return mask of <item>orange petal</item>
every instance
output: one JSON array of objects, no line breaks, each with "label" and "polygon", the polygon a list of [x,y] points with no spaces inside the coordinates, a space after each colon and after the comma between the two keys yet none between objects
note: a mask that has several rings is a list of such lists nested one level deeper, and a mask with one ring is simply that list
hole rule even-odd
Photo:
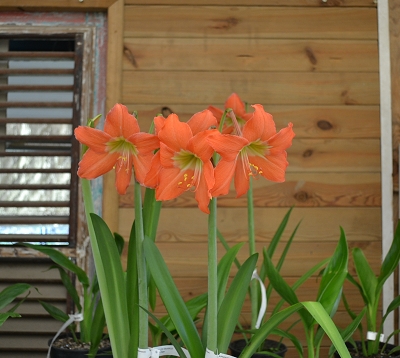
[{"label": "orange petal", "polygon": [[150,169],[146,175],[144,181],[144,185],[151,188],[155,188],[158,184],[158,179],[159,171],[161,170],[160,155],[160,151],[159,151],[157,152],[156,152],[151,161]]},{"label": "orange petal", "polygon": [[209,142],[206,140],[212,133],[216,132],[220,133],[216,130],[206,130],[208,131],[203,131],[194,136],[189,142],[187,148],[190,151],[200,158],[203,162],[210,160],[210,159],[214,152],[214,150],[211,146]]},{"label": "orange petal", "polygon": [[121,104],[117,103],[109,112],[106,117],[104,127],[104,131],[113,137],[121,137],[127,138],[133,134],[140,131],[139,126],[137,120],[134,116],[129,113],[127,107]]},{"label": "orange petal", "polygon": [[152,159],[154,155],[153,153],[149,153],[143,155],[133,156],[133,164],[134,168],[135,176],[136,179],[139,183],[144,184],[146,176],[150,169],[151,165]]},{"label": "orange petal", "polygon": [[217,120],[213,114],[210,110],[204,110],[204,111],[194,114],[187,122],[187,123],[190,127],[192,131],[192,134],[195,135],[202,131],[206,130],[213,126],[217,126]]},{"label": "orange petal", "polygon": [[215,182],[214,186],[211,191],[212,196],[215,197],[228,194],[230,189],[230,185],[235,171],[236,165],[236,161],[230,161],[220,160],[217,165],[214,171],[215,178]]},{"label": "orange petal", "polygon": [[239,197],[246,193],[249,189],[249,175],[250,171],[249,164],[247,161],[243,161],[243,159],[239,155],[238,159],[235,172],[234,180],[235,188],[237,195],[237,197]]},{"label": "orange petal", "polygon": [[169,147],[163,143],[161,141],[160,146],[160,151],[159,149],[160,155],[160,162],[163,167],[172,167],[174,166],[174,162],[173,159],[172,159],[176,152],[174,151]]},{"label": "orange petal", "polygon": [[209,105],[207,109],[212,112],[213,116],[214,115],[218,122],[220,121],[223,115],[224,111],[214,106]]},{"label": "orange petal", "polygon": [[114,166],[119,157],[119,153],[108,154],[110,153],[99,153],[89,149],[83,156],[79,164],[78,174],[81,178],[92,179],[96,178],[110,171]]},{"label": "orange petal", "polygon": [[259,139],[264,141],[268,139],[272,136],[276,134],[276,127],[272,115],[264,111],[263,107],[260,105],[253,105],[255,111],[252,117],[244,124],[242,132],[244,137],[248,139],[250,143]]},{"label": "orange petal", "polygon": [[209,185],[205,176],[203,172],[195,192],[195,198],[198,203],[198,206],[200,210],[207,214],[209,214],[210,213],[209,208],[209,204],[211,197]]},{"label": "orange petal", "polygon": [[290,123],[289,122],[288,126],[282,129],[275,135],[268,140],[268,145],[272,146],[271,150],[271,154],[277,151],[280,151],[288,149],[292,144],[292,141],[295,136],[295,134],[292,128],[294,124]]},{"label": "orange petal", "polygon": [[107,143],[112,138],[108,134],[103,132],[103,131],[85,126],[80,126],[75,129],[74,133],[77,140],[81,143],[87,146],[97,152],[106,152],[107,148]]},{"label": "orange petal", "polygon": [[146,154],[153,153],[159,146],[159,140],[157,136],[155,135],[142,132],[141,132],[134,134],[127,138],[127,140],[134,144],[136,148],[140,154]]},{"label": "orange petal", "polygon": [[172,167],[174,168],[162,168],[159,173],[159,183],[156,189],[156,200],[160,200],[162,201],[174,199],[186,191],[187,188],[180,184],[179,184],[182,180],[183,176],[183,172],[178,168]]},{"label": "orange petal", "polygon": [[213,132],[213,134],[208,137],[207,140],[217,153],[219,153],[224,160],[230,161],[235,160],[240,150],[249,143],[247,139],[239,136],[226,134],[220,134],[217,132]]},{"label": "orange petal", "polygon": [[225,103],[225,108],[231,108],[235,114],[236,115],[242,117],[245,112],[245,105],[244,103],[236,93],[232,93],[228,98]]},{"label": "orange petal", "polygon": [[187,144],[190,139],[193,135],[191,130],[188,124],[184,122],[180,122],[178,116],[175,114],[170,114],[166,120],[163,127],[158,136],[161,142],[165,143],[165,144],[176,152],[180,151],[182,149],[186,149]]},{"label": "orange petal", "polygon": [[158,135],[158,134],[164,125],[165,121],[165,118],[162,116],[156,116],[158,117],[154,117],[154,122],[155,130],[155,134]]},{"label": "orange petal", "polygon": [[271,155],[264,157],[250,157],[249,160],[252,164],[256,165],[262,172],[260,174],[268,180],[275,182],[285,182],[285,175],[286,169],[288,165],[287,159],[287,155],[285,150],[277,155]]},{"label": "orange petal", "polygon": [[124,195],[125,194],[127,189],[130,184],[132,175],[132,162],[128,160],[125,160],[121,158],[119,158],[116,164],[116,176],[115,183],[117,190],[120,195]]}]

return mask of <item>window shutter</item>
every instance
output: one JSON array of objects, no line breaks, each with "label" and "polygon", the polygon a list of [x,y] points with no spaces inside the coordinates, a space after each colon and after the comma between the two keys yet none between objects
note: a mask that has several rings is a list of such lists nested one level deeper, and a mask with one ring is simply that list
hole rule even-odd
[{"label": "window shutter", "polygon": [[73,135],[74,128],[79,125],[83,36],[78,34],[71,38],[53,37],[5,38],[1,40],[9,44],[7,51],[0,52],[0,94],[1,98],[0,105],[0,242],[4,245],[19,242],[31,242],[62,245],[72,247],[76,244],[78,192],[77,164],[79,160],[79,146]]},{"label": "window shutter", "polygon": [[32,34],[18,35],[0,34],[0,290],[14,283],[25,282],[32,285],[30,295],[18,310],[22,317],[9,319],[0,329],[0,357],[5,358],[37,358],[46,356],[48,340],[53,337],[62,324],[48,315],[38,302],[38,299],[51,303],[68,313],[73,313],[73,307],[62,284],[57,270],[48,270],[53,263],[41,254],[13,245],[24,242],[56,246],[71,258],[76,258],[77,231],[80,226],[78,204],[78,178],[76,174],[79,160],[79,143],[74,139],[73,131],[80,124],[81,108],[84,37],[83,33],[51,34]]}]

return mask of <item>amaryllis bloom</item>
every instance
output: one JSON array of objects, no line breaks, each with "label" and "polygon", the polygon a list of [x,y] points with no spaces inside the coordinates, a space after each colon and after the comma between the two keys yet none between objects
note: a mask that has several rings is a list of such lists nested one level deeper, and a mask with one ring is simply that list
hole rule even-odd
[{"label": "amaryllis bloom", "polygon": [[271,114],[265,112],[262,105],[257,104],[252,106],[255,110],[251,118],[246,122],[240,135],[214,134],[208,139],[213,148],[222,156],[215,169],[215,185],[212,191],[212,196],[215,197],[222,195],[226,195],[229,191],[231,182],[233,177],[236,192],[238,197],[246,193],[249,188],[249,180],[250,176],[256,176],[260,175],[271,181],[278,182],[283,182],[285,179],[285,172],[288,165],[286,149],[290,147],[293,139],[295,135],[292,129],[292,122],[285,128],[276,133],[276,128]]},{"label": "amaryllis bloom", "polygon": [[167,117],[158,135],[160,142],[160,149],[152,163],[152,167],[145,181],[146,185],[155,184],[156,190],[156,199],[162,201],[174,199],[186,191],[191,190],[195,191],[195,198],[198,203],[199,208],[205,213],[209,213],[208,205],[211,198],[210,191],[214,184],[214,170],[211,160],[214,151],[206,139],[217,130],[208,128],[217,125],[217,121],[210,111],[206,110],[194,115],[187,123],[181,122],[176,114],[172,114]]},{"label": "amaryllis bloom", "polygon": [[[225,110],[229,108],[233,110],[239,125],[241,127],[251,118],[252,114],[246,112],[245,104],[236,93],[232,93],[225,102],[224,106]],[[232,122],[232,119],[228,116],[225,120],[223,127],[222,132],[227,134],[233,132],[235,128]],[[218,124],[221,121],[224,111],[214,106],[209,106],[208,108],[218,120]]]},{"label": "amaryllis bloom", "polygon": [[93,179],[102,175],[115,168],[116,172],[116,187],[119,194],[124,195],[131,180],[133,166],[136,180],[142,184],[150,167],[150,163],[155,149],[159,148],[159,141],[156,135],[141,132],[136,118],[128,112],[128,110],[123,104],[116,104],[109,112],[106,117],[104,127],[104,131],[84,126],[80,126],[75,129],[75,136],[77,140],[88,147],[79,164],[78,176],[88,179]]}]

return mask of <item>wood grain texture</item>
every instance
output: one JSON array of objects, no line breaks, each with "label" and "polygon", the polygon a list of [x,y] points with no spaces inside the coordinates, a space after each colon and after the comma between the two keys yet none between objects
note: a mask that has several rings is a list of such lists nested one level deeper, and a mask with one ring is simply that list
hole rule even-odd
[{"label": "wood grain texture", "polygon": [[279,71],[304,72],[376,72],[378,67],[378,56],[376,40],[330,40],[278,39],[206,38],[144,38],[130,37],[124,39],[124,70],[146,71],[150,70],[165,71],[177,70],[194,71],[204,70],[211,71],[264,71],[268,72]]},{"label": "wood grain texture", "polygon": [[[327,0],[326,2],[319,0],[248,0],[245,5],[252,6],[283,6],[318,7],[330,7],[334,6],[339,7],[365,7],[376,8],[376,4],[370,0]],[[193,1],[189,0],[125,0],[126,5],[193,5]],[[243,0],[196,0],[196,5],[214,5],[239,6],[244,4]]]},{"label": "wood grain texture", "polygon": [[[253,198],[255,207],[287,207],[291,206],[302,207],[381,207],[380,173],[320,173],[288,172],[285,183],[276,183],[268,181],[261,177],[253,181]],[[247,195],[237,198],[232,183],[229,194],[218,198],[218,207],[247,207]],[[187,192],[177,198],[163,203],[163,207],[198,207],[192,192]],[[132,184],[125,195],[120,196],[119,207],[125,208],[134,207],[134,189]]]},{"label": "wood grain texture", "polygon": [[[282,241],[286,241],[297,225],[301,220],[301,224],[296,234],[295,241],[311,244],[325,242],[336,242],[340,234],[340,226],[346,233],[348,241],[366,245],[371,242],[381,242],[381,209],[376,207],[372,208],[335,208],[331,207],[299,208],[295,207],[285,232],[282,237]],[[205,243],[207,239],[207,215],[200,212],[199,208],[162,208],[156,242],[165,244],[180,243]],[[247,210],[243,208],[219,208],[218,213],[218,228],[230,244],[248,241],[247,230]],[[289,208],[255,208],[255,217],[256,240],[261,243],[266,243],[270,241]],[[134,210],[130,208],[119,209],[120,217],[119,233],[127,240],[129,236],[130,228],[134,219]],[[328,256],[331,248],[327,247],[326,252]]]},{"label": "wood grain texture", "polygon": [[377,73],[315,73],[261,72],[203,72],[181,71],[149,71],[143,72],[125,71],[123,75],[122,92],[122,103],[155,104],[166,102],[184,104],[191,104],[202,103],[206,105],[212,103],[224,103],[228,95],[235,91],[243,98],[250,99],[252,103],[266,103],[277,105],[379,105],[379,77]]},{"label": "wood grain texture", "polygon": [[299,38],[322,39],[377,39],[377,25],[376,8],[350,7],[346,8],[338,7],[294,7],[230,6],[144,6],[126,5],[124,19],[124,31],[126,37],[196,37],[205,38],[209,37],[238,38]]},{"label": "wood grain texture", "polygon": [[[122,60],[123,38],[123,25],[122,21],[124,10],[124,4],[123,0],[119,0],[110,7],[108,14],[108,29],[109,39],[107,49],[107,87],[106,110],[108,112],[112,108],[114,104],[121,101],[122,73]],[[103,215],[101,215],[113,232],[118,228],[118,194],[115,189],[115,171],[107,172],[103,177],[103,203],[102,207]]]},{"label": "wood grain texture", "polygon": [[[379,106],[373,105],[369,106],[323,105],[279,105],[269,104],[264,101],[260,101],[266,111],[273,115],[277,130],[279,130],[284,127],[291,121],[294,125],[294,130],[296,134],[295,141],[301,138],[331,138],[352,139],[371,138],[380,139]],[[160,101],[160,104],[156,105],[136,104],[126,103],[130,112],[137,111],[140,126],[143,131],[148,131],[152,122],[154,117],[161,114],[167,116],[171,113],[176,113],[181,121],[188,121],[193,114],[201,111],[207,108],[207,104],[200,104],[186,105]],[[222,109],[224,105],[216,102],[211,104]],[[256,103],[252,98],[250,103]]]},{"label": "wood grain texture", "polygon": [[[171,273],[174,278],[183,277],[201,277],[206,278],[208,272],[207,249],[207,243],[195,242],[158,242],[157,245]],[[299,277],[324,259],[330,257],[336,247],[339,236],[339,229],[337,229],[337,237],[336,241],[326,241],[322,240],[313,243],[307,242],[301,242],[294,240],[286,257],[285,261],[291,263],[282,267],[281,273],[284,277],[291,276]],[[380,258],[376,254],[381,252],[381,244],[378,240],[374,242],[349,242],[350,249],[356,246],[362,248],[366,256],[371,258],[370,263],[373,270],[377,270],[380,266]],[[245,245],[237,256],[239,262],[243,263],[248,256],[248,250]],[[261,254],[265,243],[256,243],[256,251]],[[218,248],[219,258],[220,260],[225,250],[219,243]],[[283,248],[281,245],[276,251],[276,257],[278,258],[282,252]],[[232,272],[233,274],[238,271],[233,267]],[[350,266],[349,270],[353,273],[354,269]],[[259,264],[262,260],[259,256]]]}]

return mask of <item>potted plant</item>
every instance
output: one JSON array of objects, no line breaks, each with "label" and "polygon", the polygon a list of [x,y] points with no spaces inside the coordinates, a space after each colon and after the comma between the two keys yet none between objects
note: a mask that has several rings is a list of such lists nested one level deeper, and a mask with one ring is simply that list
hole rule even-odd
[{"label": "potted plant", "polygon": [[[268,163],[268,155],[274,156],[275,162],[279,162],[279,170],[270,170],[269,174],[282,181],[287,164],[285,149],[293,137],[290,124],[279,136],[267,124],[271,124],[272,117],[265,113],[261,105],[254,105],[255,111],[241,135],[222,134],[216,129],[217,121],[210,111],[206,110],[195,114],[186,124],[173,113],[166,119],[159,116],[154,119],[154,134],[141,132],[136,117],[128,113],[125,106],[117,103],[107,115],[103,131],[87,126],[75,129],[75,137],[89,149],[85,152],[79,167],[78,174],[82,180],[90,237],[109,335],[113,349],[113,356],[117,358],[140,357],[149,357],[153,355],[179,355],[183,357],[190,353],[191,358],[213,357],[227,351],[257,259],[257,254],[250,255],[242,266],[228,289],[226,291],[229,269],[241,245],[234,246],[225,254],[222,263],[217,262],[216,242],[217,238],[217,192],[229,184],[235,170],[240,190],[246,191],[250,169],[249,155],[254,164],[259,162]],[[161,254],[154,241],[161,201],[173,199],[188,190],[194,191],[199,209],[208,215],[209,225],[208,286],[205,323],[202,328],[206,338],[201,338],[193,321],[193,314],[180,296]],[[118,251],[112,234],[102,218],[95,214],[90,202],[90,184],[88,179],[93,179],[112,169],[116,169],[116,186],[119,193],[123,195],[132,178],[134,180],[135,200],[135,216],[129,241],[127,272],[123,271]],[[149,311],[148,280],[148,270],[155,283],[179,338],[178,342],[166,327],[164,331],[174,346],[149,348],[148,343],[148,315],[153,316]],[[298,303],[272,316],[253,337],[264,338],[281,322],[292,314],[304,308],[316,315],[316,320],[330,335],[343,357],[348,357],[348,352],[332,321],[318,302],[308,303]],[[153,187],[152,196],[142,203],[141,190],[142,185]],[[250,342],[245,354],[255,353]],[[262,175],[260,164],[256,172]],[[259,159],[252,157],[256,151]],[[158,321],[159,326],[163,328],[163,322]],[[268,139],[268,150],[264,151]]]},{"label": "potted plant", "polygon": [[[348,249],[346,237],[342,228],[340,238],[334,254],[326,261],[326,267],[322,270],[318,292],[315,302],[320,302],[321,314],[333,317],[340,301],[344,282],[348,273]],[[318,357],[322,339],[326,331],[317,321],[316,316],[306,310],[302,309],[298,313],[302,322],[307,342],[308,357]],[[298,286],[298,282],[291,288],[282,277],[272,262],[266,251],[264,251],[264,260],[265,268],[270,283],[282,298],[291,305],[295,305],[300,302],[295,292]],[[297,350],[300,357],[304,356],[303,348],[298,339],[288,331],[279,331],[280,334],[292,340]],[[362,314],[356,317],[352,325],[348,330],[355,328],[362,318]],[[315,271],[315,267],[311,271]]]},{"label": "potted plant", "polygon": [[[106,357],[112,357],[110,343],[108,337],[103,334],[106,326],[103,307],[96,275],[90,280],[88,275],[68,257],[57,249],[40,245],[35,245],[26,243],[23,245],[36,250],[48,256],[55,264],[50,268],[58,270],[63,284],[71,298],[76,308],[77,312],[69,315],[55,306],[43,301],[38,300],[45,310],[54,318],[64,323],[53,339],[49,341],[49,349],[48,356],[55,358],[60,357],[83,358],[88,355]],[[71,279],[71,275],[75,276],[79,282],[82,288],[82,302],[78,291]],[[123,242],[123,238],[115,234],[116,245],[122,250]],[[63,334],[65,329],[68,329],[68,334]]]},{"label": "potted plant", "polygon": [[[19,296],[27,291],[31,286],[25,283],[17,283],[4,288],[0,293],[0,310],[2,310],[10,304]],[[0,312],[0,326],[2,326],[7,319],[11,317],[12,318],[20,317],[20,315],[14,311],[19,307],[29,294],[29,292],[23,299],[15,304],[15,305],[4,312]]]},{"label": "potted plant", "polygon": [[[395,297],[389,305],[386,311],[381,317],[379,305],[381,301],[384,284],[394,272],[398,266],[400,258],[400,220],[397,225],[391,245],[381,265],[380,270],[378,275],[376,275],[367,260],[361,248],[356,247],[352,250],[352,254],[356,273],[355,277],[348,275],[348,280],[358,288],[362,299],[365,305],[365,318],[366,330],[361,323],[358,328],[361,337],[366,337],[366,340],[356,341],[353,335],[348,339],[348,346],[351,353],[360,357],[374,357],[388,354],[392,356],[399,355],[400,347],[389,344],[389,340],[399,331],[391,332],[385,338],[383,335],[383,326],[388,315],[400,306],[400,296]],[[353,319],[355,315],[345,300],[347,310]]]}]

